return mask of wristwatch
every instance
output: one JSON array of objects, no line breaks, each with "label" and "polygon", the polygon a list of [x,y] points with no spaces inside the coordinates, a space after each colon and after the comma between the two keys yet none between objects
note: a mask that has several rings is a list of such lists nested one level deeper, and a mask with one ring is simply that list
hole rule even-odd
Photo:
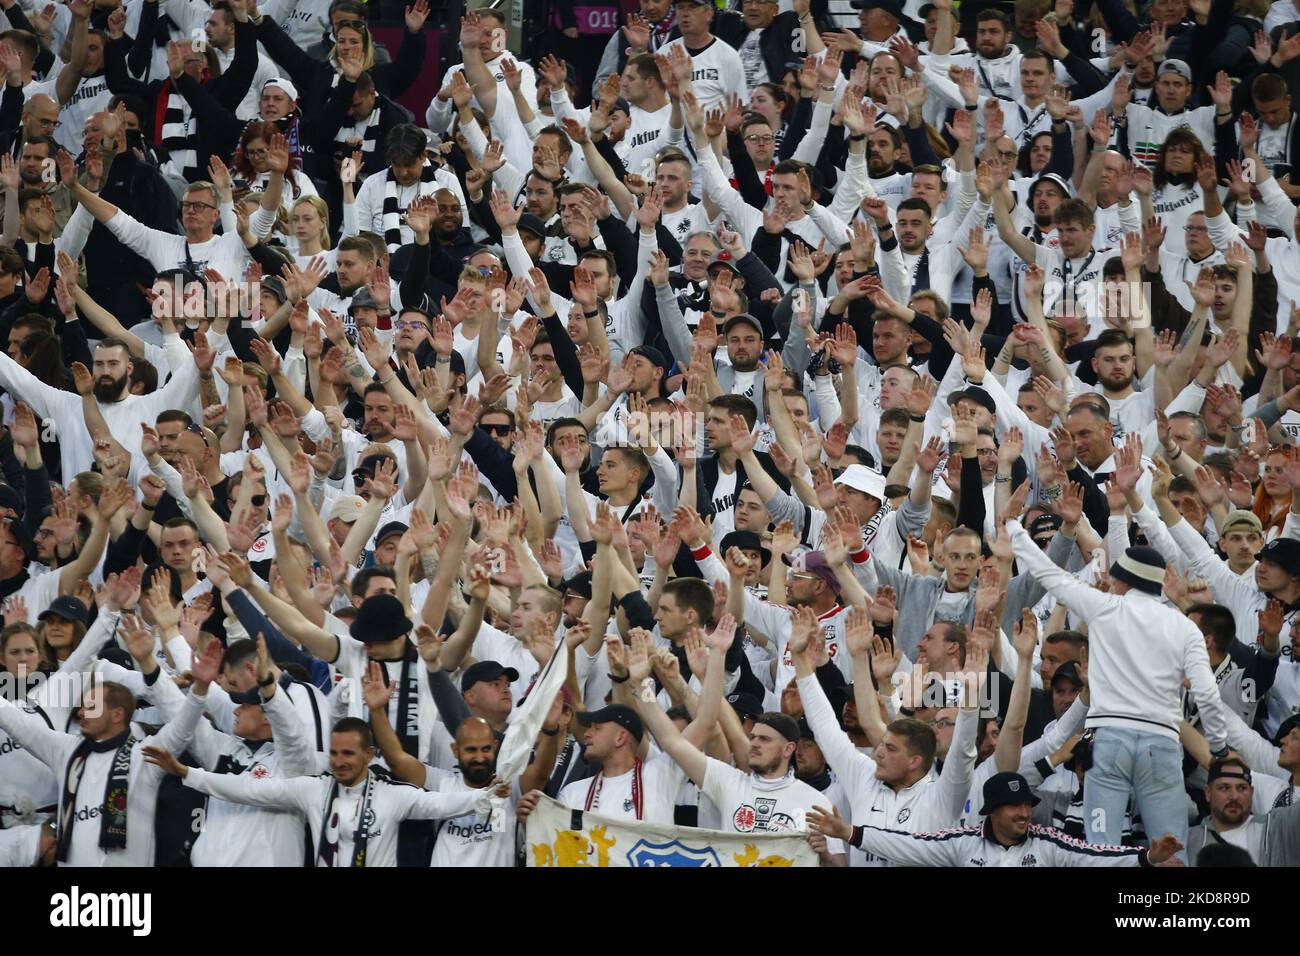
[{"label": "wristwatch", "polygon": [[623,683],[629,680],[629,675],[626,674],[620,677],[616,676],[611,673],[607,673],[608,678],[615,683]]}]

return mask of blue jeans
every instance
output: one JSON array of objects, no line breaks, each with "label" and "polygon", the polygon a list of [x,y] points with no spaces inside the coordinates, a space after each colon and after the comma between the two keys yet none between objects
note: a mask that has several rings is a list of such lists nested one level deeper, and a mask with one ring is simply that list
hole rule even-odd
[{"label": "blue jeans", "polygon": [[1088,842],[1117,845],[1121,842],[1125,815],[1131,794],[1147,835],[1152,840],[1170,833],[1185,845],[1188,826],[1186,798],[1182,770],[1182,747],[1178,741],[1160,735],[1119,727],[1104,727],[1097,730],[1092,749],[1092,765],[1086,773],[1084,784],[1084,819]]}]

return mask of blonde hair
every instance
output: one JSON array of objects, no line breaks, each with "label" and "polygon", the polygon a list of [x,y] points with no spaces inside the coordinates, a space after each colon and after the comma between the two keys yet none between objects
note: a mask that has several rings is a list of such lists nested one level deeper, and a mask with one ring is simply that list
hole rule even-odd
[{"label": "blonde hair", "polygon": [[316,211],[322,221],[322,229],[320,239],[322,249],[330,250],[332,241],[330,236],[328,204],[317,195],[299,197],[290,207],[290,215],[299,206],[304,204],[309,205]]},{"label": "blonde hair", "polygon": [[[350,21],[346,26],[340,26],[335,32],[337,38],[337,33],[344,29],[349,29],[359,33],[362,39],[363,53],[362,63],[364,71],[370,71],[375,65],[374,43],[368,28],[364,23]],[[328,54],[328,58],[332,65],[339,67],[337,39],[335,43]]]}]

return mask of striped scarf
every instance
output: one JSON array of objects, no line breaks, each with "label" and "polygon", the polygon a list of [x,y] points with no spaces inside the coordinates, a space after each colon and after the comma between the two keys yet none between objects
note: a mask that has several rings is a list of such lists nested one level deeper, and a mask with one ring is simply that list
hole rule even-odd
[{"label": "striped scarf", "polygon": [[339,144],[355,145],[359,140],[363,158],[374,154],[377,144],[377,134],[381,117],[381,109],[377,103],[374,110],[365,120],[349,126],[340,127],[335,137],[335,142]]},{"label": "striped scarf", "polygon": [[[188,181],[199,179],[198,156],[199,140],[197,122],[187,101],[180,95],[169,76],[162,85],[156,103],[154,130],[154,144],[166,150],[170,161],[177,172]],[[205,70],[204,81],[208,77]]]},{"label": "striped scarf", "polygon": [[[382,215],[385,241],[390,252],[396,251],[402,244],[401,230],[405,220],[405,210],[399,206],[398,197],[399,185],[393,177],[391,167],[385,173],[385,188]],[[421,178],[415,194],[411,199],[432,194],[438,187],[435,181],[436,170],[427,159],[421,173]]]}]

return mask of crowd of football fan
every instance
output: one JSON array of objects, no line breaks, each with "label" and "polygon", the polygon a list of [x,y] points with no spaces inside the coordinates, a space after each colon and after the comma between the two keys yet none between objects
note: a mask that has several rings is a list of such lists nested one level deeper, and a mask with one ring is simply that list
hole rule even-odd
[{"label": "crowd of football fan", "polygon": [[[0,599],[0,860],[6,865],[516,865],[526,821],[542,799],[616,819],[758,834],[803,831],[823,866],[1300,864],[1300,219],[1291,161],[1300,133],[1290,94],[1300,81],[1300,0],[853,1],[856,15],[828,12],[825,0],[645,0],[609,34],[593,77],[548,54],[527,62],[508,49],[506,15],[488,8],[433,23],[426,0],[385,8],[401,44],[379,45],[362,0],[0,0],[0,179],[5,217],[0,245]],[[413,103],[435,33],[453,63],[428,103]],[[519,718],[540,672],[568,665],[543,720]],[[496,759],[515,722],[528,723],[526,769],[505,777]],[[588,35],[569,3],[556,6],[555,39]]]}]

